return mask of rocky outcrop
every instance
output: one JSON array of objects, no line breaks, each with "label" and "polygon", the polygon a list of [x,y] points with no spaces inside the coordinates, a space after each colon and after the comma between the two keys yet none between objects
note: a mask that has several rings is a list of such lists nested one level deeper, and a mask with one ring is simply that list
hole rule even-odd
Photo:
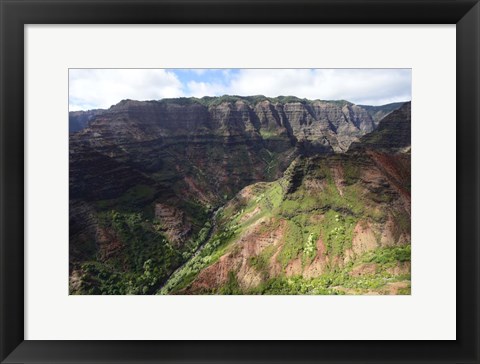
[{"label": "rocky outcrop", "polygon": [[[318,101],[279,103],[265,99],[255,104],[241,98],[236,101],[204,104],[193,99],[179,99],[144,102],[125,100],[105,111],[89,114],[88,126],[70,136],[70,170],[71,190],[75,197],[100,198],[116,198],[136,184],[161,184],[163,190],[178,182],[184,191],[190,188],[180,181],[189,178],[209,195],[211,190],[218,190],[211,202],[218,202],[218,195],[232,195],[245,185],[260,180],[278,178],[297,153],[308,154],[339,152],[345,151],[351,143],[372,129],[374,124],[368,113],[360,107],[344,102],[339,103]],[[231,168],[233,160],[236,168]]]},{"label": "rocky outcrop", "polygon": [[387,115],[393,111],[398,109],[406,102],[395,102],[397,103],[392,103],[378,106],[364,105],[359,105],[362,109],[366,110],[371,116],[376,126],[377,126],[381,119],[382,119]]},{"label": "rocky outcrop", "polygon": [[148,198],[141,198],[138,203],[133,202],[138,208],[159,199],[175,207],[185,201],[203,206],[218,206],[245,186],[258,181],[278,179],[297,154],[313,155],[345,150],[351,142],[372,129],[373,121],[364,109],[346,102],[307,101],[298,99],[288,102],[259,97],[261,101],[242,98],[224,101],[220,98],[206,99],[176,99],[144,102],[129,100],[124,100],[108,109],[82,113],[78,112],[71,113],[71,120],[82,117],[88,121],[87,126],[70,136],[70,198],[93,202],[104,201],[110,206],[118,199],[136,200],[135,188],[140,185],[152,191]]},{"label": "rocky outcrop", "polygon": [[[328,271],[333,265],[339,267],[372,247],[371,236],[376,236],[378,246],[395,246],[409,240],[409,232],[397,220],[408,221],[409,215],[388,214],[381,207],[379,212],[372,208],[393,202],[395,209],[409,209],[409,186],[405,170],[409,165],[409,157],[392,156],[377,142],[379,148],[361,149],[361,156],[343,153],[351,146],[375,133],[375,121],[366,109],[345,101],[312,101],[290,97],[270,98],[256,96],[252,97],[191,98],[141,102],[126,99],[107,110],[93,112],[89,115],[71,114],[72,119],[83,117],[85,127],[70,135],[70,264],[76,287],[80,287],[81,275],[87,275],[97,291],[97,267],[91,261],[103,264],[101,272],[115,289],[106,292],[151,292],[195,253],[197,248],[218,231],[210,221],[213,211],[233,198],[246,186],[257,186],[259,181],[280,181],[285,200],[284,209],[271,219],[252,228],[243,248],[222,259],[222,284],[231,277],[228,261],[239,266],[241,288],[253,289],[267,277],[276,277],[287,270],[291,276],[300,274],[311,278]],[[318,236],[307,244],[326,253],[315,256],[306,266],[302,259],[285,263],[283,234],[296,228],[283,225],[297,213],[290,208],[304,202],[313,218],[322,220],[338,199],[349,198],[357,192],[351,186],[356,186],[366,198],[370,213],[378,219],[355,228],[358,236],[341,256],[327,254],[332,248],[327,238]],[[246,211],[238,206],[239,223],[247,225],[271,211],[275,204],[271,195],[267,205]],[[264,249],[268,250],[269,275],[265,276],[252,268],[252,259]],[[388,131],[408,115],[404,109],[400,114],[390,113],[378,126]],[[324,197],[317,207],[311,199],[303,200],[305,191]],[[355,208],[346,204],[339,207],[338,212],[347,216]],[[134,291],[120,279],[125,274],[129,281],[135,275]],[[157,270],[157,280],[147,284],[150,268]],[[400,132],[396,151],[406,138]],[[260,201],[265,197],[252,193]],[[209,282],[213,276],[207,276],[204,282]],[[286,230],[277,230],[279,223]],[[80,268],[85,261],[88,269]]]},{"label": "rocky outcrop", "polygon": [[[190,285],[177,292],[184,294],[219,293],[231,285],[234,276],[237,292],[260,292],[270,282],[288,277],[304,280],[314,279],[326,274],[345,274],[351,277],[358,277],[361,287],[363,278],[386,282],[383,291],[388,292],[388,281],[401,280],[410,273],[409,257],[410,231],[410,160],[407,154],[384,154],[377,152],[371,153],[302,158],[296,159],[280,181],[269,184],[260,183],[246,187],[225,208],[226,213],[232,210],[232,215],[225,216],[218,229],[236,229],[237,233],[228,248],[221,248],[225,253],[215,262],[196,272],[197,276]],[[274,192],[278,185],[282,186],[281,198]]]},{"label": "rocky outcrop", "polygon": [[376,129],[360,138],[359,142],[352,143],[348,151],[355,151],[368,149],[392,152],[405,151],[409,151],[411,144],[411,102],[406,102],[398,109],[393,111],[383,118]]},{"label": "rocky outcrop", "polygon": [[155,203],[155,218],[158,223],[157,227],[164,232],[170,242],[177,244],[183,241],[187,237],[191,230],[191,226],[190,222],[186,218],[184,212],[174,207],[166,205],[159,203]]},{"label": "rocky outcrop", "polygon": [[253,139],[287,139],[291,144],[298,140],[305,140],[324,146],[327,151],[330,147],[339,152],[345,150],[351,141],[373,130],[374,122],[369,113],[361,107],[344,101],[334,102],[301,100],[293,102],[280,102],[260,96],[260,101],[253,102],[247,98],[237,98],[233,101],[213,102],[206,103],[200,99],[173,99],[141,102],[130,100],[124,100],[105,111],[71,112],[71,120],[79,119],[79,113],[90,120],[87,126],[76,139],[90,138],[90,145],[101,146],[110,145],[128,141],[132,142],[157,140],[161,137],[213,136],[238,137]]},{"label": "rocky outcrop", "polygon": [[106,110],[100,109],[93,109],[95,110],[81,111],[73,111],[69,112],[69,133],[73,133],[81,130],[88,127],[90,121],[94,119],[97,116],[102,114]]},{"label": "rocky outcrop", "polygon": [[70,273],[75,267],[76,263],[91,259],[95,254],[98,246],[96,242],[96,235],[98,227],[98,220],[96,212],[90,205],[82,201],[70,199],[69,208],[70,213],[69,218],[69,267]]}]

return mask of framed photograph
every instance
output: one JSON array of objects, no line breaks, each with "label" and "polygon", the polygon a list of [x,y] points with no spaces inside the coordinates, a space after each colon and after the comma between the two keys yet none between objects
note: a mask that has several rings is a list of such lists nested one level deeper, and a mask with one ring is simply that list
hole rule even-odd
[{"label": "framed photograph", "polygon": [[220,2],[198,1],[1,1],[1,66],[1,277],[0,358],[2,363],[67,362],[298,362],[479,363],[478,270],[480,14],[479,1],[230,1]]}]

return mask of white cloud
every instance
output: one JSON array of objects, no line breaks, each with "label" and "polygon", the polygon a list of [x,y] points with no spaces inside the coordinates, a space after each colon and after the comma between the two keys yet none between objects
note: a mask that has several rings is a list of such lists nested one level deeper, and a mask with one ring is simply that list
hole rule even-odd
[{"label": "white cloud", "polygon": [[411,71],[407,69],[317,69],[313,70],[305,69],[244,69],[235,74],[227,85],[219,83],[191,83],[188,88],[191,95],[220,95],[224,94],[247,95],[263,95],[273,97],[283,95],[292,95],[302,98],[331,100],[344,99],[359,104],[368,104],[379,105],[391,102],[411,100]]},{"label": "white cloud", "polygon": [[231,83],[231,89],[236,90],[237,94],[262,94],[268,96],[291,95],[301,97],[316,98],[315,87],[316,80],[312,71],[305,69],[284,69],[280,70],[276,69],[260,70],[250,69],[241,70],[236,77],[234,77]]},{"label": "white cloud", "polygon": [[357,104],[379,105],[399,101],[411,100],[411,69],[264,69],[216,70],[191,70],[196,77],[195,81],[184,72],[181,79],[175,70],[133,69],[99,69],[97,70],[70,70],[70,110],[101,108],[107,108],[125,98],[140,100],[159,99],[167,97],[193,96],[197,97],[229,94],[234,95],[263,95],[271,97],[291,95],[302,98],[331,100],[344,99]]},{"label": "white cloud", "polygon": [[222,95],[230,93],[229,88],[223,84],[214,82],[203,82],[191,81],[187,83],[187,92],[188,96],[192,96],[200,98],[204,96],[213,96]]},{"label": "white cloud", "polygon": [[183,95],[182,89],[182,85],[175,73],[167,70],[157,69],[71,69],[69,72],[69,102],[70,110],[76,110],[98,108],[107,108],[123,99],[147,100],[158,99],[168,97],[178,97]]}]

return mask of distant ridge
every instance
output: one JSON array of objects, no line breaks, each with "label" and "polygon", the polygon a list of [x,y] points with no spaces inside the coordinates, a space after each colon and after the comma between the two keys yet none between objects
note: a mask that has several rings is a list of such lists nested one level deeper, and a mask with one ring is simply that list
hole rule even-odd
[{"label": "distant ridge", "polygon": [[372,132],[361,137],[359,142],[352,143],[348,151],[363,149],[371,149],[387,151],[399,151],[411,147],[411,102],[406,102],[398,109],[391,112],[380,121],[377,128]]},{"label": "distant ridge", "polygon": [[372,117],[374,121],[378,126],[379,121],[391,112],[395,110],[400,108],[406,101],[402,101],[404,102],[396,102],[378,106],[364,105],[358,105],[361,107],[365,109]]}]

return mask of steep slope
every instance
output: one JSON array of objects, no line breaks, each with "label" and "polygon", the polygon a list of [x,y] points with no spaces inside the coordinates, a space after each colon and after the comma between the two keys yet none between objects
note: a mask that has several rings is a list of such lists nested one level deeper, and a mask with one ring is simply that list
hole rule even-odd
[{"label": "steep slope", "polygon": [[358,105],[368,112],[374,121],[375,125],[377,126],[381,119],[382,119],[387,115],[393,111],[398,109],[406,102],[395,102],[397,103],[392,103],[378,106],[362,105]]},{"label": "steep slope", "polygon": [[87,127],[92,119],[93,120],[96,116],[103,114],[102,113],[106,110],[98,109],[93,110],[83,111],[73,111],[69,112],[69,133],[73,133],[81,130]]},{"label": "steep slope", "polygon": [[371,152],[367,154],[306,157],[298,157],[288,169],[282,179],[269,183],[258,183],[245,188],[227,204],[218,216],[217,227],[211,239],[200,252],[171,277],[159,293],[204,294],[385,294],[408,293],[410,288],[410,157],[404,154],[393,155]]},{"label": "steep slope", "polygon": [[392,152],[405,150],[408,151],[411,145],[411,102],[406,102],[399,109],[395,110],[383,118],[376,129],[372,132],[361,137],[359,142],[355,142],[350,145],[349,151],[353,151],[365,149],[370,149],[388,151]]},{"label": "steep slope", "polygon": [[[351,142],[373,129],[373,121],[363,109],[345,102],[337,103],[316,101],[308,102],[296,99],[283,104],[264,99],[253,104],[250,99],[235,98],[224,100],[216,98],[212,100],[179,99],[145,102],[125,100],[89,120],[88,127],[70,136],[71,186],[71,197],[89,200],[100,200],[120,197],[136,184],[156,185],[156,190],[164,188],[163,196],[181,195],[206,204],[219,204],[224,196],[231,196],[244,186],[255,181],[278,178],[296,154],[330,153],[334,151],[346,151]],[[234,169],[230,161],[235,161]]]},{"label": "steep slope", "polygon": [[211,246],[213,239],[224,225],[212,222],[216,213],[220,220],[227,209],[218,209],[245,187],[260,181],[274,181],[282,177],[283,173],[297,156],[329,156],[336,152],[343,152],[363,135],[373,130],[375,124],[366,110],[345,101],[310,101],[293,97],[267,98],[263,96],[242,97],[226,96],[221,98],[177,99],[142,102],[125,100],[91,117],[84,128],[70,135],[70,292],[84,294],[153,294],[163,287],[167,279],[176,277],[180,268],[195,262],[200,253]]}]

